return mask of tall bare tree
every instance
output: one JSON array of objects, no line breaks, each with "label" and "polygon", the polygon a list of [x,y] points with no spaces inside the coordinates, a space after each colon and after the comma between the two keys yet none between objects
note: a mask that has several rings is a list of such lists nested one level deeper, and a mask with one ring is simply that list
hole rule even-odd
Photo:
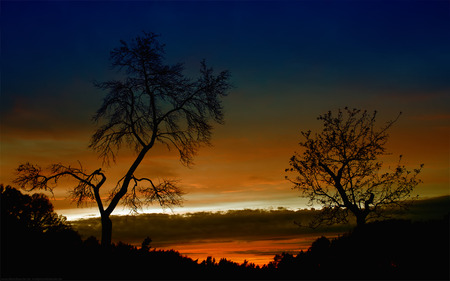
[{"label": "tall bare tree", "polygon": [[384,169],[379,157],[387,154],[385,147],[388,137],[387,132],[400,116],[388,122],[379,128],[375,127],[377,113],[370,114],[366,111],[345,108],[334,115],[331,111],[317,118],[323,122],[323,131],[314,135],[309,131],[301,132],[305,140],[298,144],[305,150],[301,155],[297,153],[290,159],[290,168],[285,172],[293,172],[297,175],[293,178],[285,177],[294,184],[294,189],[300,190],[303,196],[310,199],[310,204],[317,203],[323,207],[322,211],[318,217],[312,222],[311,226],[317,226],[323,223],[335,223],[348,222],[348,214],[353,214],[356,218],[358,225],[364,224],[367,220],[385,215],[386,207],[394,206],[405,207],[413,189],[421,182],[417,177],[423,165],[412,171],[408,170],[401,163],[401,155],[398,163],[394,169]]},{"label": "tall bare tree", "polygon": [[181,163],[189,167],[197,151],[203,145],[209,145],[214,122],[222,124],[224,116],[221,98],[227,95],[230,88],[228,70],[216,74],[202,60],[198,79],[189,79],[183,73],[183,64],[168,65],[164,64],[164,45],[159,43],[157,34],[144,32],[143,36],[138,36],[129,43],[122,41],[120,47],[113,49],[110,54],[112,67],[118,69],[123,74],[123,79],[96,83],[95,86],[108,92],[101,106],[92,119],[97,123],[97,128],[91,139],[90,148],[96,151],[103,160],[103,165],[109,165],[116,160],[116,154],[124,144],[136,151],[136,158],[114,189],[110,191],[109,201],[103,202],[100,196],[100,190],[108,178],[101,168],[89,173],[81,167],[73,167],[55,163],[46,169],[29,163],[18,166],[18,175],[15,182],[27,190],[42,189],[52,191],[60,178],[68,176],[78,182],[70,193],[72,199],[79,204],[91,200],[96,202],[101,216],[102,228],[102,245],[111,245],[112,227],[110,216],[120,201],[136,212],[142,205],[158,202],[163,208],[181,204],[183,193],[174,181],[165,179],[156,184],[148,177],[138,177],[134,174],[148,152],[157,143],[165,144],[168,149],[175,149],[179,154]]}]

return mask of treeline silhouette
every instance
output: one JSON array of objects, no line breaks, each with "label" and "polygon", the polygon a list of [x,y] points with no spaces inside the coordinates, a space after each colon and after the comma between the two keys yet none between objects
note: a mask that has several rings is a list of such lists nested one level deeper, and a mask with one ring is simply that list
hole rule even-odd
[{"label": "treeline silhouette", "polygon": [[414,222],[407,220],[393,220],[379,221],[356,227],[354,230],[330,241],[325,237],[318,238],[311,246],[307,252],[301,252],[296,256],[286,253],[276,256],[273,263],[282,277],[294,276],[300,272],[308,278],[333,279],[449,279],[449,218],[447,214],[442,220],[419,222]]},{"label": "treeline silhouette", "polygon": [[449,219],[448,214],[441,220],[414,222],[407,220],[392,220],[376,222],[357,227],[352,231],[332,240],[325,237],[318,238],[307,251],[296,254],[283,253],[275,256],[273,261],[261,267],[246,261],[241,264],[225,259],[216,260],[211,256],[201,262],[182,255],[174,250],[158,250],[151,247],[151,238],[143,239],[141,248],[121,242],[115,243],[109,248],[102,247],[97,239],[92,236],[84,240],[69,225],[64,219],[53,211],[53,207],[47,197],[41,194],[25,195],[16,189],[9,186],[0,186],[1,196],[1,278],[30,278],[97,279],[291,279],[449,279]]}]

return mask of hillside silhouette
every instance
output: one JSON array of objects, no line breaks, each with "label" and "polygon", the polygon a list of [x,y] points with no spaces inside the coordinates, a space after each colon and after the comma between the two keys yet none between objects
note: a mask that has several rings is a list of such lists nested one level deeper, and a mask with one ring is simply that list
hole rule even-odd
[{"label": "hillside silhouette", "polygon": [[94,280],[99,279],[284,279],[449,279],[449,214],[439,220],[420,221],[400,220],[389,220],[370,223],[360,226],[341,236],[331,240],[325,237],[318,238],[306,252],[301,251],[296,255],[281,253],[275,256],[273,261],[261,267],[248,262],[238,263],[225,259],[217,260],[211,256],[202,261],[191,259],[174,250],[157,250],[152,247],[150,238],[143,237],[142,247],[136,247],[122,242],[114,243],[108,248],[102,247],[96,237],[90,237],[85,240],[54,212],[49,200],[44,195],[34,196],[25,195],[13,188],[1,186],[1,278],[50,278]]}]

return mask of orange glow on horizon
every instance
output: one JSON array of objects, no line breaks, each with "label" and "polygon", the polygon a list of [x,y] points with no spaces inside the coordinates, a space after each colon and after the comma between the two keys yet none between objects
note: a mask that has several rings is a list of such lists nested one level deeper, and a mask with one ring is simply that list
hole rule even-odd
[{"label": "orange glow on horizon", "polygon": [[[136,171],[138,177],[181,179],[180,186],[186,193],[184,205],[187,209],[203,208],[218,209],[212,206],[236,208],[246,208],[250,203],[252,207],[263,202],[261,209],[270,206],[277,207],[302,208],[306,207],[298,192],[292,190],[291,184],[283,177],[287,174],[283,170],[289,167],[289,159],[296,151],[301,153],[298,143],[301,139],[300,131],[311,129],[315,132],[321,131],[321,124],[314,117],[324,112],[318,109],[312,113],[296,113],[292,110],[293,117],[270,129],[270,134],[258,127],[264,125],[241,123],[238,115],[229,114],[226,125],[215,128],[211,147],[202,147],[194,160],[195,165],[190,168],[182,166],[175,151],[169,151],[163,146],[156,146],[152,149]],[[43,134],[20,132],[6,128],[2,141],[2,157],[0,182],[6,185],[11,184],[15,176],[14,170],[20,164],[28,161],[45,167],[52,163],[61,163],[78,166],[78,159],[89,172],[101,167],[106,171],[107,181],[101,191],[101,196],[106,198],[108,193],[127,170],[136,156],[127,149],[121,150],[116,163],[111,163],[111,167],[102,167],[102,162],[94,153],[87,148],[90,133],[85,129],[75,132],[76,138],[71,138],[72,134],[66,134],[67,127],[56,138]],[[449,149],[450,131],[448,125],[449,114],[428,115],[424,112],[405,112],[392,128],[386,149],[393,155],[381,160],[387,164],[396,163],[399,154],[403,155],[403,163],[410,169],[418,168],[421,163],[425,164],[420,176],[423,181],[414,192],[424,197],[449,195],[448,185]],[[59,187],[54,190],[56,198],[66,198],[71,185],[69,181],[61,181]],[[387,109],[380,113],[379,125],[395,116],[401,110]],[[68,200],[55,201],[55,211],[77,208]],[[114,213],[123,213],[118,208]],[[86,213],[80,208],[80,214]],[[233,105],[240,109],[240,104]],[[149,207],[157,209],[157,205]]]},{"label": "orange glow on horizon", "polygon": [[[251,241],[218,241],[216,240],[186,243],[167,246],[154,246],[158,249],[167,250],[174,249],[183,255],[191,258],[195,261],[197,258],[199,263],[211,256],[218,263],[222,257],[230,261],[236,262],[242,264],[245,260],[261,267],[271,262],[276,254],[280,254],[284,252],[292,254],[295,256],[301,251],[307,251],[311,244],[319,237],[316,233],[311,235],[305,235],[301,237],[286,237]],[[331,233],[326,237],[331,240],[339,235],[339,233]]]}]

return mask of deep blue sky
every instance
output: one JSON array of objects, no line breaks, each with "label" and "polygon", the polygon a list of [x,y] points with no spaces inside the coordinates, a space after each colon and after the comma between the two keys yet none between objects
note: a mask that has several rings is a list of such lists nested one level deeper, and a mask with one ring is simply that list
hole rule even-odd
[{"label": "deep blue sky", "polygon": [[[204,58],[217,70],[230,69],[235,89],[225,101],[226,125],[219,128],[212,141],[216,147],[201,154],[196,169],[185,173],[176,160],[169,163],[155,162],[161,169],[186,180],[189,194],[201,194],[210,201],[219,192],[238,192],[241,200],[270,200],[275,197],[269,190],[277,190],[279,202],[295,196],[283,178],[283,173],[298,141],[298,131],[317,127],[314,118],[330,109],[346,106],[378,109],[385,119],[390,119],[401,110],[405,113],[393,136],[395,149],[402,148],[414,165],[425,162],[424,176],[433,195],[448,194],[448,147],[450,111],[450,1],[338,1],[110,1],[50,1],[46,2],[24,1],[1,1],[1,100],[2,182],[9,182],[14,167],[23,161],[61,162],[84,159],[88,139],[93,130],[90,118],[101,103],[102,93],[91,85],[93,80],[105,81],[115,75],[109,68],[109,51],[118,45],[119,40],[130,40],[144,31],[159,33],[166,46],[167,60],[172,63],[182,61],[186,63],[187,74],[194,76],[200,60]],[[215,184],[197,174],[205,174],[205,170],[220,183]],[[244,188],[263,191],[245,195]],[[223,195],[227,202],[237,199]],[[194,189],[194,182],[203,188]]]},{"label": "deep blue sky", "polygon": [[[356,79],[360,83],[368,83],[377,88],[394,87],[404,90],[441,87],[447,85],[450,38],[449,1],[251,1],[241,2],[221,1],[179,2],[175,1],[103,2],[90,1],[74,2],[57,1],[45,2],[14,2],[2,1],[2,55],[3,95],[2,110],[10,106],[11,99],[9,95],[18,85],[43,83],[50,78],[52,83],[67,84],[75,77],[82,79],[102,79],[106,69],[108,53],[120,39],[129,40],[144,30],[163,34],[161,40],[167,44],[168,60],[196,63],[200,58],[206,58],[213,64],[233,71],[237,86],[269,80],[291,80],[308,84],[320,81],[333,84]],[[322,69],[320,77],[310,71],[313,66]],[[23,94],[34,94],[24,89]]]}]

